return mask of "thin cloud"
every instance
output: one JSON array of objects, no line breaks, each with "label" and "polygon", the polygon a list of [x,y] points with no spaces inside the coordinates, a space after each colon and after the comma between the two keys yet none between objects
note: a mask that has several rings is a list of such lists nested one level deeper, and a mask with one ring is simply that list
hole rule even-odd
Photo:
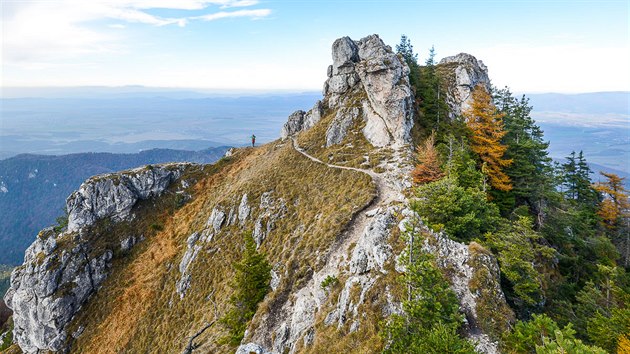
[{"label": "thin cloud", "polygon": [[213,21],[221,19],[229,18],[248,17],[254,19],[259,19],[271,15],[271,9],[254,9],[252,10],[241,10],[229,12],[223,11],[211,14],[194,17],[194,19],[198,19],[206,21]]},{"label": "thin cloud", "polygon": [[[111,29],[121,29],[126,27],[126,22],[154,26],[168,26],[173,25],[184,27],[192,20],[201,20],[210,21],[225,18],[246,18],[257,19],[270,15],[271,9],[245,9],[234,11],[223,11],[195,17],[185,16],[173,18],[162,17],[151,14],[147,10],[156,9],[195,11],[207,9],[212,6],[219,9],[242,8],[258,4],[259,0],[118,0],[96,1],[58,0],[54,1],[11,2],[4,5],[0,16],[4,29],[2,59],[5,64],[27,67],[33,64],[49,65],[56,61],[97,53],[117,51],[124,42],[123,32],[113,33]],[[113,20],[123,22],[105,25],[99,28],[94,25],[102,20]]]},{"label": "thin cloud", "polygon": [[257,0],[239,0],[237,1],[232,1],[228,3],[221,6],[222,9],[226,8],[241,7],[247,7],[256,5],[260,2]]}]

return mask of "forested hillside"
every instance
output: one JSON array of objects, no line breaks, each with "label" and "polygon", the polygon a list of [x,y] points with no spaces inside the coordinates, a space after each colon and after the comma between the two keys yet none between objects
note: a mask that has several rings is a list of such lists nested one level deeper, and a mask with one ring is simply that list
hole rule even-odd
[{"label": "forested hillside", "polygon": [[413,208],[431,229],[444,232],[455,240],[483,245],[497,257],[500,266],[502,288],[517,320],[511,327],[511,332],[500,335],[502,351],[522,353],[596,352],[625,353],[629,351],[630,315],[630,278],[627,272],[630,262],[630,207],[623,179],[612,173],[602,173],[601,182],[593,183],[593,174],[582,151],[574,151],[561,162],[552,163],[548,155],[544,133],[530,116],[532,108],[527,97],[515,97],[507,87],[488,90],[479,84],[473,89],[471,105],[454,119],[444,119],[447,103],[443,98],[448,90],[442,66],[434,63],[432,49],[424,66],[420,66],[408,40],[405,36],[397,47],[409,65],[421,124],[416,167],[413,173],[415,183]]}]

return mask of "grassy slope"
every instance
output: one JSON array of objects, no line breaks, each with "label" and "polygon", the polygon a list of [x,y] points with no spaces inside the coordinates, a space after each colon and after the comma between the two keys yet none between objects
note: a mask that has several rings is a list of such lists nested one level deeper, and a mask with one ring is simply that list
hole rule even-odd
[{"label": "grassy slope", "polygon": [[[206,172],[206,176],[196,185],[193,199],[173,214],[160,218],[163,229],[135,248],[130,256],[118,260],[112,273],[99,292],[85,307],[73,324],[73,330],[81,325],[86,327],[84,334],[74,343],[73,352],[117,352],[124,350],[131,352],[181,352],[188,336],[226,311],[227,300],[230,294],[229,282],[233,274],[232,263],[239,258],[244,233],[252,232],[262,193],[271,191],[274,199],[282,198],[286,202],[287,210],[285,217],[277,221],[261,247],[282,278],[279,288],[269,294],[261,306],[261,312],[271,307],[302,282],[306,281],[314,269],[319,269],[318,255],[326,251],[354,214],[371,200],[375,192],[371,179],[362,173],[328,168],[313,162],[299,154],[287,143],[274,142],[256,149],[242,149],[220,167]],[[181,301],[174,290],[179,276],[178,265],[185,250],[187,237],[193,232],[202,230],[213,208],[219,204],[226,211],[238,206],[243,193],[248,193],[253,215],[242,228],[235,226],[226,227],[207,244],[189,269],[192,275],[192,285],[185,298]],[[214,325],[195,341],[204,344],[202,351],[217,352],[230,352],[234,349],[215,344],[217,339],[223,335],[220,325]],[[152,218],[156,215],[147,214],[144,218]]]}]

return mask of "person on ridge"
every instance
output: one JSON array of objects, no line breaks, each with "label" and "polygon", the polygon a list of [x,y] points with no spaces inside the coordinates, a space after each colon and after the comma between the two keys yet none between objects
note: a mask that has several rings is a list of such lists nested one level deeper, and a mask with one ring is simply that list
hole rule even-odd
[{"label": "person on ridge", "polygon": [[254,135],[251,136],[252,142],[252,147],[256,146],[255,145],[255,142],[256,136]]}]

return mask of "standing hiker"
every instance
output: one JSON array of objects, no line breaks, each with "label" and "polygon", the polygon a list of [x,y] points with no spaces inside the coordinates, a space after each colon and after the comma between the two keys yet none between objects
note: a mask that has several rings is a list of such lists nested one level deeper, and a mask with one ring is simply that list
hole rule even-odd
[{"label": "standing hiker", "polygon": [[255,145],[255,142],[256,136],[254,135],[251,136],[252,142],[252,147],[256,146]]}]

